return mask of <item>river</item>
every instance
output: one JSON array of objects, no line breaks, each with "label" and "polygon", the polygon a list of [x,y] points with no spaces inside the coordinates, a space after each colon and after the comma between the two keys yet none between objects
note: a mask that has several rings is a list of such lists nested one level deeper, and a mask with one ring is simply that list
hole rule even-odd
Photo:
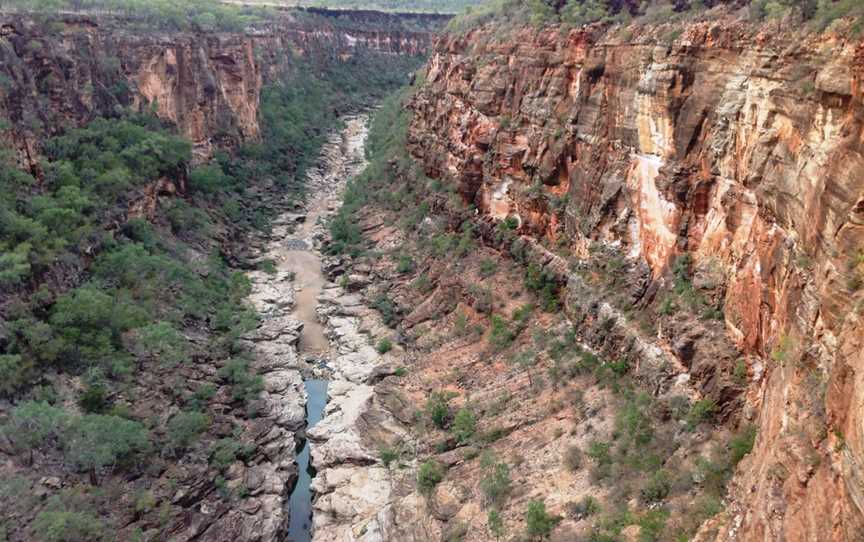
[{"label": "river", "polygon": [[308,542],[312,540],[312,516],[314,495],[311,486],[315,474],[310,462],[315,449],[304,434],[322,419],[328,399],[327,365],[331,352],[331,344],[318,315],[319,297],[328,283],[321,270],[322,260],[319,242],[323,239],[326,219],[341,205],[341,196],[348,179],[359,172],[365,163],[363,157],[367,132],[368,118],[365,114],[342,118],[343,126],[332,133],[328,141],[322,148],[317,164],[307,172],[305,217],[290,212],[278,218],[277,222],[298,224],[279,243],[272,243],[263,257],[274,262],[277,270],[273,277],[289,276],[292,280],[272,283],[273,288],[292,288],[284,297],[294,299],[291,317],[304,324],[299,339],[298,354],[303,362],[304,386],[306,397],[306,410],[305,431],[301,431],[297,458],[298,478],[287,505],[289,524],[286,542]]}]

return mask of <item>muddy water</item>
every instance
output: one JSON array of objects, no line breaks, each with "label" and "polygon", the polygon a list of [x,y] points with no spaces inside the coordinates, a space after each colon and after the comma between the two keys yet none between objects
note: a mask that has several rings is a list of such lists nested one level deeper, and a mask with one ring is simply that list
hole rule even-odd
[{"label": "muddy water", "polygon": [[[291,316],[304,324],[299,341],[299,353],[302,359],[314,364],[303,374],[321,373],[321,367],[326,366],[332,348],[317,314],[319,297],[327,283],[321,268],[322,263],[319,242],[323,237],[326,219],[340,204],[342,191],[348,179],[362,169],[368,118],[362,115],[344,119],[344,128],[334,133],[322,149],[317,166],[308,172],[306,181],[307,195],[306,216],[278,247],[271,250],[268,256],[275,261],[280,275],[287,272],[293,276],[294,306]],[[286,540],[290,542],[309,542],[312,538],[312,514],[314,497],[311,487],[314,471],[311,467],[311,457],[315,451],[311,443],[305,439],[301,442],[296,462],[299,470],[299,477],[288,502],[289,530]],[[305,378],[304,383],[306,395],[306,430],[310,429],[321,420],[328,400],[326,379]],[[291,222],[295,217],[287,215],[281,217],[281,222]]]}]

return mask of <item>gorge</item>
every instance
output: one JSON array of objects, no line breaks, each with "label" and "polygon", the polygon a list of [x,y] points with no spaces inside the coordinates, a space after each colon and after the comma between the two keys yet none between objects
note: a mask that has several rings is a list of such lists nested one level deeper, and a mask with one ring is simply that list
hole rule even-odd
[{"label": "gorge", "polygon": [[[516,541],[855,541],[864,527],[861,388],[862,200],[864,194],[861,5],[847,0],[785,1],[495,0],[457,16],[365,10],[271,9],[190,2],[186,22],[162,23],[148,11],[35,10],[22,3],[0,15],[0,140],[5,145],[0,175],[0,516],[7,540]],[[230,14],[246,18],[239,28],[227,28]]]}]

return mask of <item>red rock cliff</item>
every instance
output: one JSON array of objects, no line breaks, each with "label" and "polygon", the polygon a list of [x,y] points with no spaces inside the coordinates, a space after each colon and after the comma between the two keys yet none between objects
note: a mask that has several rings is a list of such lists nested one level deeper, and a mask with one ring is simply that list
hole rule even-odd
[{"label": "red rock cliff", "polygon": [[864,42],[835,35],[792,35],[736,23],[698,23],[671,34],[668,27],[561,31],[557,29],[498,31],[490,27],[440,39],[428,65],[427,85],[415,96],[409,148],[432,176],[449,179],[485,214],[496,218],[517,217],[522,234],[561,242],[584,258],[592,241],[619,245],[629,258],[647,263],[654,283],[663,283],[676,256],[690,252],[695,267],[722,278],[726,334],[742,352],[749,378],[741,418],[753,420],[759,431],[754,452],[738,466],[726,512],[703,526],[700,537],[707,540],[858,540],[864,523],[864,328],[861,324],[864,223],[864,105],[862,101]]},{"label": "red rock cliff", "polygon": [[404,31],[387,18],[398,17],[378,14],[379,21],[367,13],[348,27],[343,20],[339,25],[322,15],[286,14],[261,28],[244,33],[172,33],[125,30],[120,19],[76,16],[48,23],[11,15],[0,19],[0,117],[9,119],[11,127],[6,133],[27,161],[33,163],[38,137],[125,107],[154,111],[158,116],[178,126],[180,132],[193,141],[198,157],[208,156],[216,146],[230,146],[259,136],[258,113],[260,88],[298,58],[315,57],[317,62],[343,62],[364,51],[403,55],[425,55],[431,43],[431,33]]}]

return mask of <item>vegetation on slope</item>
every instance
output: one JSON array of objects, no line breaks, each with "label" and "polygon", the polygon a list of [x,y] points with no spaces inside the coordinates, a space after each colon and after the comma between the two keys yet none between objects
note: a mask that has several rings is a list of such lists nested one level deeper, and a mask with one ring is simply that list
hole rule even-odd
[{"label": "vegetation on slope", "polygon": [[[244,146],[234,154],[218,153],[212,162],[190,171],[191,145],[153,117],[127,112],[72,129],[42,143],[44,179],[17,170],[10,152],[5,152],[0,170],[0,398],[3,402],[0,447],[18,461],[0,487],[0,522],[13,540],[106,540],[114,529],[134,524],[127,528],[168,533],[177,514],[170,498],[182,480],[171,466],[179,461],[216,488],[225,501],[244,497],[243,489],[228,490],[221,473],[232,463],[255,454],[254,438],[245,422],[256,416],[262,382],[243,336],[256,326],[257,316],[244,300],[251,288],[247,277],[229,266],[242,258],[242,235],[267,226],[275,196],[302,197],[302,176],[342,112],[366,106],[402,83],[421,59],[360,54],[348,62],[296,63],[278,81],[266,87],[261,98],[262,140]],[[185,179],[187,192],[160,198],[155,217],[130,213],[157,182],[181,190]],[[46,490],[36,480],[47,475],[63,480],[41,500],[35,495]],[[111,492],[125,484],[126,499],[111,498]]]},{"label": "vegetation on slope", "polygon": [[[679,391],[657,392],[657,376],[637,371],[638,360],[618,359],[584,349],[580,340],[592,325],[609,328],[614,323],[598,317],[574,325],[562,312],[565,289],[534,260],[516,231],[518,225],[503,220],[492,233],[472,221],[474,213],[446,183],[427,177],[405,149],[411,113],[404,106],[410,89],[388,99],[373,119],[368,142],[369,168],[349,184],[343,208],[332,221],[330,251],[350,256],[347,265],[374,266],[384,258],[391,261],[394,280],[371,300],[386,324],[398,328],[405,348],[416,349],[418,361],[405,371],[419,379],[411,387],[438,386],[415,411],[419,451],[416,489],[432,501],[438,484],[449,483],[481,499],[488,512],[486,528],[493,538],[524,534],[530,539],[545,539],[562,525],[583,529],[578,539],[612,542],[626,539],[624,533],[638,527],[639,541],[689,540],[705,520],[722,511],[726,485],[739,461],[751,451],[756,434],[752,426],[730,431],[718,423],[718,405],[710,399],[693,400]],[[510,487],[549,487],[544,478],[556,471],[584,472],[593,490],[560,507],[568,491],[558,486],[548,500],[536,499],[516,509],[510,498]],[[372,214],[371,224],[382,221],[402,228],[406,243],[384,254],[362,236],[361,222]],[[704,309],[690,291],[687,259],[677,265],[674,303]],[[430,304],[442,309],[420,325],[400,327],[403,316]],[[544,459],[539,471],[522,465],[559,450],[556,441],[568,441],[557,467]],[[512,446],[530,437],[533,457],[516,457]],[[609,261],[608,279],[618,281],[625,271]],[[610,284],[608,302],[616,304],[622,284]],[[427,360],[442,355],[451,374]],[[465,462],[445,462],[460,448]],[[381,461],[391,462],[399,455],[384,449]],[[559,503],[556,515],[546,509],[546,502]],[[592,258],[600,262],[607,256],[594,252]],[[462,525],[463,533],[479,526]],[[508,444],[509,433],[521,434]],[[468,348],[478,356],[462,355]]]},{"label": "vegetation on slope", "polygon": [[169,30],[209,30],[240,31],[252,24],[265,20],[272,13],[265,7],[248,8],[210,0],[184,0],[179,2],[170,0],[7,0],[4,4],[4,9],[43,13],[50,15],[62,12],[78,12],[117,15],[139,22],[141,27]]},{"label": "vegetation on slope", "polygon": [[475,6],[483,0],[289,0],[286,4],[313,7],[320,7],[340,9],[378,10],[396,12],[418,12],[451,14],[460,12],[467,7]]},{"label": "vegetation on slope", "polygon": [[733,8],[746,6],[749,19],[757,21],[791,16],[808,23],[810,28],[823,30],[842,17],[861,17],[864,13],[864,6],[857,0],[664,0],[660,1],[648,0],[491,0],[476,9],[470,10],[452,20],[448,26],[448,31],[460,33],[492,21],[498,24],[523,24],[527,21],[536,26],[547,24],[563,24],[565,28],[599,22],[625,22],[635,18],[647,23],[675,21],[698,15],[718,5],[728,5]]}]

